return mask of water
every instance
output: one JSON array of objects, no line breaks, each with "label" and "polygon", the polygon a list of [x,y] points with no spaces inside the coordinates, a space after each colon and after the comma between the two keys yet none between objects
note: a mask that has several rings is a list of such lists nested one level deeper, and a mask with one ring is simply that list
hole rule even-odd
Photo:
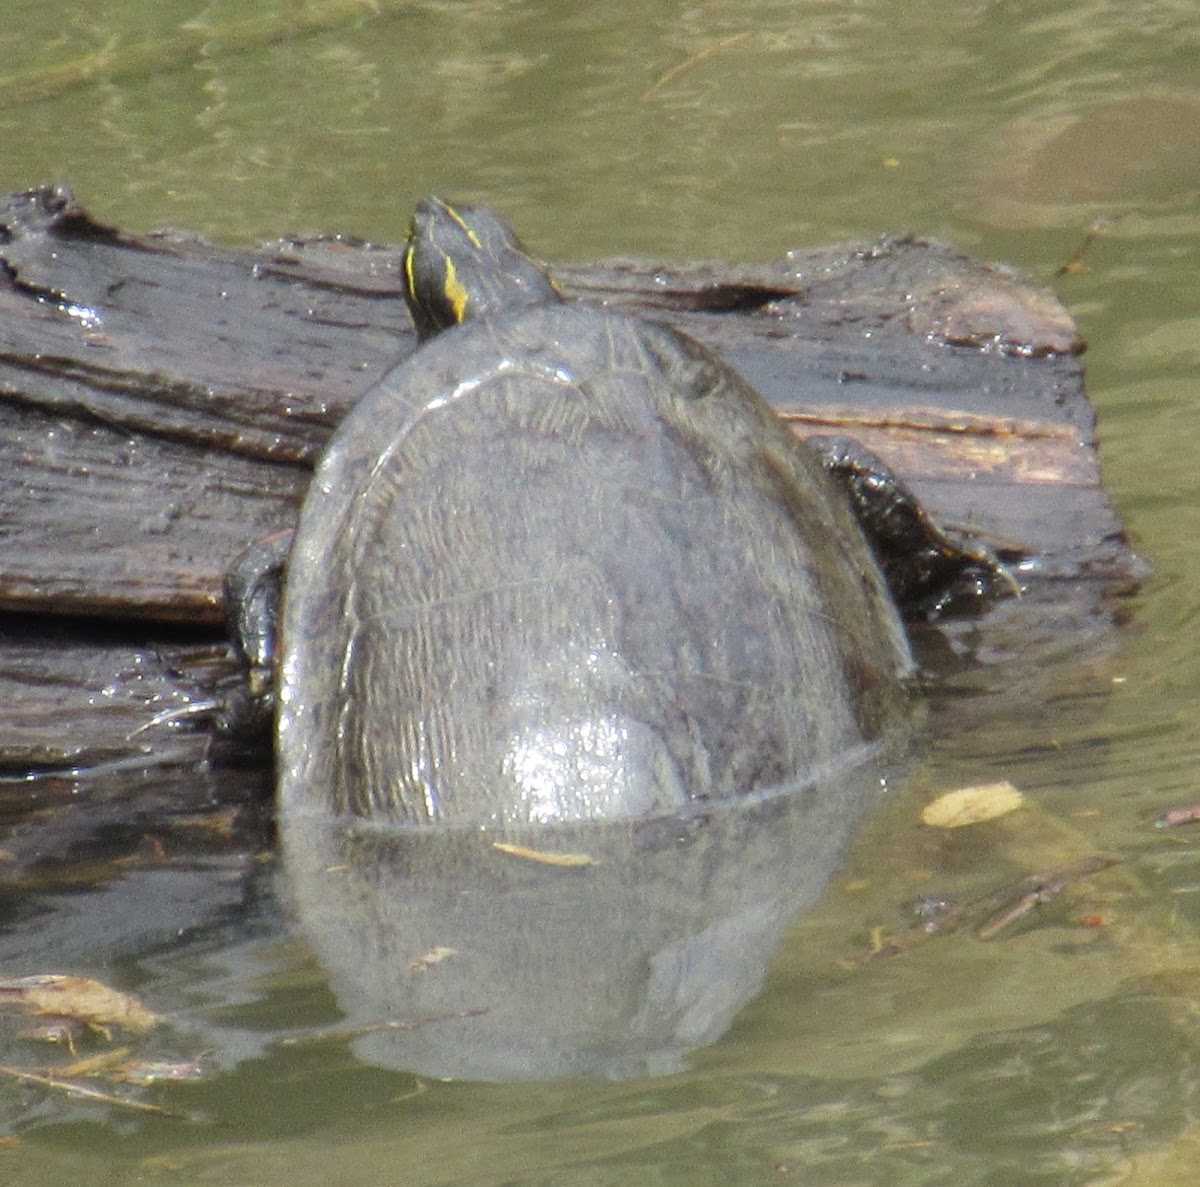
[{"label": "water", "polygon": [[[545,257],[771,258],[789,247],[912,227],[1055,284],[1089,340],[1089,391],[1100,411],[1106,483],[1154,578],[1123,609],[1125,626],[1097,640],[1067,640],[1058,659],[992,705],[985,690],[949,706],[927,760],[870,825],[831,895],[789,932],[760,996],[687,1072],[648,1080],[514,1085],[447,1083],[361,1065],[344,1042],[280,1047],[278,1031],[334,1023],[338,1015],[320,971],[276,931],[269,903],[186,945],[165,945],[109,972],[177,1020],[160,1053],[178,1057],[216,1035],[242,1056],[200,1083],[156,1087],[147,1097],[194,1118],[145,1117],[11,1083],[0,1098],[19,1145],[0,1151],[0,1179],[26,1185],[65,1181],[253,1184],[472,1183],[738,1183],[1010,1185],[1193,1182],[1200,1055],[1193,1044],[1200,873],[1195,834],[1152,829],[1160,808],[1196,797],[1198,612],[1200,289],[1200,10],[1189,0],[897,4],[886,0],[593,6],[568,3],[146,3],[104,6],[11,5],[0,41],[0,188],[66,179],[97,216],[136,230],[171,224],[244,244],[292,231],[340,230],[395,241],[416,198],[431,189],[496,204]],[[1125,861],[1042,910],[1038,926],[993,943],[955,935],[895,958],[846,967],[874,924],[894,925],[900,900],[927,892],[970,894],[1097,849]],[[921,802],[950,785],[1009,777],[1031,796],[1030,812],[975,830],[932,836],[914,824]],[[1120,216],[1088,252],[1088,270],[1055,278],[1094,218]]]}]

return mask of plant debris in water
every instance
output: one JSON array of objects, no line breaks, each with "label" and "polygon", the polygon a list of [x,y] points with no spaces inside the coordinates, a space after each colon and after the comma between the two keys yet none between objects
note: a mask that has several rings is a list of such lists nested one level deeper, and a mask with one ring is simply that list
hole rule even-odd
[{"label": "plant debris in water", "polygon": [[1200,804],[1191,804],[1171,808],[1165,811],[1156,818],[1155,823],[1156,828],[1169,828],[1196,823],[1200,823]]},{"label": "plant debris in water", "polygon": [[868,950],[846,962],[852,967],[882,956],[896,955],[919,946],[930,939],[973,926],[978,939],[991,939],[1041,905],[1051,902],[1069,884],[1118,864],[1117,859],[1103,855],[1093,855],[1071,864],[1033,873],[996,891],[964,904],[943,903],[933,912],[923,911],[919,928],[892,935],[883,927],[872,928]]},{"label": "plant debris in water", "polygon": [[[117,1027],[135,1035],[144,1035],[160,1023],[161,1018],[134,997],[89,978],[59,974],[40,974],[0,980],[0,1008],[42,1020],[22,1034],[24,1038],[62,1042],[75,1057],[75,1036],[90,1032],[108,1041]],[[176,1081],[198,1079],[202,1074],[200,1060],[147,1060],[136,1056],[130,1047],[118,1047],[56,1067],[0,1065],[0,1076],[126,1109],[178,1117],[184,1116],[163,1107],[104,1090],[98,1083],[145,1086],[165,1080]]]},{"label": "plant debris in water", "polygon": [[509,843],[496,841],[492,843],[492,848],[500,853],[547,865],[569,868],[580,868],[600,864],[597,860],[586,854],[549,852]]},{"label": "plant debris in water", "polygon": [[23,1010],[37,1017],[76,1023],[111,1038],[111,1028],[118,1027],[140,1034],[154,1028],[161,1019],[132,996],[110,988],[93,979],[59,974],[41,974],[23,977],[0,979],[0,1006]]},{"label": "plant debris in water", "polygon": [[430,967],[458,954],[458,949],[439,945],[421,957],[412,961],[410,965],[410,971],[418,973],[427,971]]}]

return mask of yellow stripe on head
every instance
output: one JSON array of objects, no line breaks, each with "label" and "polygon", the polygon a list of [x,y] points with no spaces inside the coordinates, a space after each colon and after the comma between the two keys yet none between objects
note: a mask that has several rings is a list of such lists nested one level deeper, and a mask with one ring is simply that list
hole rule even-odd
[{"label": "yellow stripe on head", "polygon": [[467,290],[459,281],[453,260],[448,256],[444,256],[445,269],[444,288],[444,294],[450,305],[455,322],[461,324],[466,316],[469,295]]},{"label": "yellow stripe on head", "polygon": [[418,300],[415,273],[415,245],[410,231],[410,238],[404,255],[403,266],[408,298],[411,303]]},{"label": "yellow stripe on head", "polygon": [[467,220],[463,218],[455,208],[448,204],[444,204],[443,208],[449,216],[464,232],[473,246],[478,250],[483,250],[483,244],[472,227]]}]

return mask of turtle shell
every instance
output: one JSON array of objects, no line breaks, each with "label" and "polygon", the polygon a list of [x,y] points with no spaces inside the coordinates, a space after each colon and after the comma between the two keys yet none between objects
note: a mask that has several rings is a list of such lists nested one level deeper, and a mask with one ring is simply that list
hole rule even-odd
[{"label": "turtle shell", "polygon": [[671,329],[564,304],[465,324],[440,335],[381,379],[339,428],[316,473],[297,528],[284,594],[278,745],[282,813],[321,811],[403,825],[536,823],[674,812],[693,803],[788,787],[889,737],[907,717],[910,657],[901,625],[859,527],[816,460],[749,385],[702,346]]}]

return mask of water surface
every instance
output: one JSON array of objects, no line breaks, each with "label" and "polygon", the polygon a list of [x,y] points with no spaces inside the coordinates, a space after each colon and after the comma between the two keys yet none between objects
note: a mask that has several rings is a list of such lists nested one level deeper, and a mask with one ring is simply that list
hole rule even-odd
[{"label": "water surface", "polygon": [[[875,816],[830,896],[788,933],[761,995],[687,1072],[648,1080],[512,1085],[452,1084],[361,1064],[346,1043],[279,1046],[278,1032],[338,1019],[323,976],[264,908],[232,912],[227,930],[92,971],[130,987],[179,1020],[164,1055],[220,1034],[243,1056],[201,1083],[155,1088],[148,1097],[200,1120],[146,1117],[7,1084],[0,1105],[19,1144],[0,1152],[0,1179],[31,1184],[71,1181],[284,1184],[442,1183],[739,1183],[1004,1185],[1192,1182],[1199,1059],[1190,1012],[1200,966],[1200,834],[1155,831],[1154,814],[1197,793],[1200,571],[1198,242],[1200,238],[1200,12],[1190,0],[898,4],[884,0],[640,5],[626,2],[252,3],[129,2],[98,7],[13,4],[0,39],[0,187],[67,180],[97,216],[136,230],[169,225],[244,244],[292,232],[337,231],[396,241],[416,198],[431,190],[496,204],[544,257],[769,258],[793,246],[913,228],[1053,283],[1089,340],[1089,393],[1099,409],[1107,485],[1154,577],[1123,608],[1120,630],[1064,640],[1056,661],[939,691],[932,748],[906,787]],[[966,896],[1093,849],[1121,855],[1124,865],[1042,910],[1034,925],[992,943],[957,935],[889,960],[846,966],[904,898],[933,891]],[[1007,777],[1030,795],[1031,811],[1002,823],[935,837],[915,824],[920,803],[947,786]],[[1086,271],[1055,277],[1095,218],[1116,219],[1089,250]]]}]

